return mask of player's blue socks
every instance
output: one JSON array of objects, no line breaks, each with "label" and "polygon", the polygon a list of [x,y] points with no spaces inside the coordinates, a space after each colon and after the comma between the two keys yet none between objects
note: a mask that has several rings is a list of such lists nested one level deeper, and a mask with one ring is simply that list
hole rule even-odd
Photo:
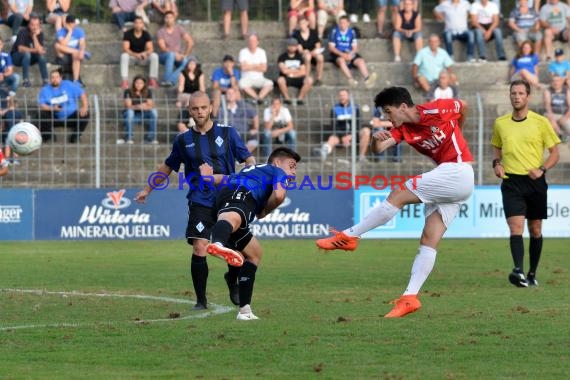
[{"label": "player's blue socks", "polygon": [[206,287],[209,271],[206,259],[206,257],[196,256],[198,255],[192,255],[191,260],[191,274],[194,288],[197,299],[197,302],[205,306],[206,306],[207,302],[206,295]]},{"label": "player's blue socks", "polygon": [[511,253],[513,260],[515,269],[520,271],[522,274],[524,265],[524,244],[522,235],[511,235],[510,238],[510,247]]},{"label": "player's blue socks", "polygon": [[213,227],[211,231],[211,243],[220,243],[225,246],[226,246],[231,234],[233,229],[232,225],[228,222],[224,220],[218,220]]},{"label": "player's blue socks", "polygon": [[245,261],[240,271],[239,278],[239,289],[240,307],[244,307],[246,305],[251,304],[251,300],[252,296],[256,270],[257,270],[257,266],[249,261]]},{"label": "player's blue socks", "polygon": [[531,236],[530,239],[529,254],[530,264],[529,273],[535,275],[540,260],[543,243],[543,237],[535,238]]}]

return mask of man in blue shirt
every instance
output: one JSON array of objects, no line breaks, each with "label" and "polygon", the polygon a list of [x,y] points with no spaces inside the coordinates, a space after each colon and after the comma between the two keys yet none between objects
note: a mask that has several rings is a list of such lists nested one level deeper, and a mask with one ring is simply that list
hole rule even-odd
[{"label": "man in blue shirt", "polygon": [[564,50],[561,48],[557,48],[555,51],[555,60],[549,63],[548,68],[549,73],[553,76],[555,75],[560,77],[565,78],[567,83],[569,82],[568,77],[569,79],[570,67],[570,61],[566,60],[564,56]]},{"label": "man in blue shirt", "polygon": [[[53,127],[68,126],[75,130],[69,137],[69,143],[76,143],[89,122],[88,103],[87,95],[81,87],[71,81],[63,80],[59,70],[53,70],[50,74],[50,83],[44,86],[40,91],[38,97],[38,103],[40,108],[39,123],[42,134],[43,141],[49,141],[53,135]],[[81,105],[78,109],[78,99]]]},{"label": "man in blue shirt", "polygon": [[348,16],[344,15],[339,18],[338,25],[331,30],[328,44],[332,62],[336,63],[337,65],[348,80],[349,84],[355,88],[359,83],[354,79],[350,69],[355,66],[359,71],[364,79],[366,88],[372,88],[377,78],[376,72],[369,74],[365,61],[358,53],[358,46],[355,31],[350,25]]},{"label": "man in blue shirt", "polygon": [[86,51],[86,43],[84,30],[76,25],[76,20],[75,16],[68,14],[66,17],[64,27],[60,29],[56,32],[56,38],[55,49],[57,56],[57,63],[63,66],[65,74],[71,73],[73,81],[76,82],[82,86],[84,85],[80,78],[81,63],[85,59],[90,59],[90,53]]},{"label": "man in blue shirt", "polygon": [[19,75],[16,73],[14,73],[12,59],[10,54],[3,52],[4,43],[2,39],[0,39],[0,86],[7,86],[9,90],[9,96],[13,97],[15,94],[19,85],[20,79]]},{"label": "man in blue shirt", "polygon": [[[256,216],[260,220],[280,205],[285,199],[287,187],[290,180],[295,178],[297,164],[302,158],[294,151],[285,147],[279,147],[272,152],[266,164],[245,167],[238,174],[234,174],[225,179],[215,175],[215,182],[220,189],[216,198],[217,222],[212,228],[211,243],[207,248],[208,253],[220,258],[234,265],[241,265],[238,288],[240,309],[237,316],[237,320],[255,320],[259,318],[253,314],[250,306],[251,302],[256,272],[262,256],[261,246],[249,229],[250,224]],[[206,168],[202,168],[202,176],[211,174]],[[241,255],[238,251],[242,252],[245,257],[245,262]]]},{"label": "man in blue shirt", "polygon": [[239,71],[235,66],[234,58],[230,55],[225,55],[221,66],[217,67],[213,72],[211,77],[212,87],[213,109],[213,115],[217,116],[220,108],[221,100],[221,96],[226,94],[226,92],[229,88],[233,88],[235,91],[239,91],[238,83],[241,76]]},{"label": "man in blue shirt", "polygon": [[[192,128],[176,137],[171,153],[156,171],[164,173],[164,177],[153,183],[149,183],[145,188],[136,195],[135,200],[140,203],[144,203],[154,188],[159,186],[162,182],[173,170],[177,172],[184,163],[185,178],[189,188],[187,195],[189,210],[186,236],[188,244],[193,245],[193,252],[191,260],[191,273],[197,301],[194,310],[202,310],[207,308],[206,289],[207,279],[209,271],[206,260],[206,248],[210,235],[210,230],[216,220],[214,209],[216,190],[214,186],[203,186],[200,182],[200,167],[205,164],[211,166],[215,174],[231,174],[235,172],[235,161],[244,162],[250,165],[255,165],[255,159],[246,148],[236,130],[232,127],[212,121],[210,117],[212,108],[209,97],[204,92],[196,92],[190,97],[189,110],[195,124]],[[228,271],[224,276],[229,287],[236,286],[240,267],[228,266]]]}]

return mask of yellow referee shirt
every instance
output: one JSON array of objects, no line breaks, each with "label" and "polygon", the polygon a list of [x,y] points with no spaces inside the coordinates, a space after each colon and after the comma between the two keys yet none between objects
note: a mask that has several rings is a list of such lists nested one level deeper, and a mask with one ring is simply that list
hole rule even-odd
[{"label": "yellow referee shirt", "polygon": [[492,145],[502,150],[502,157],[501,162],[506,173],[522,175],[527,175],[529,169],[538,168],[543,164],[543,160],[544,150],[553,147],[561,142],[549,122],[548,119],[530,110],[523,121],[516,121],[512,119],[512,114],[510,113],[500,117],[495,120],[491,142]]}]

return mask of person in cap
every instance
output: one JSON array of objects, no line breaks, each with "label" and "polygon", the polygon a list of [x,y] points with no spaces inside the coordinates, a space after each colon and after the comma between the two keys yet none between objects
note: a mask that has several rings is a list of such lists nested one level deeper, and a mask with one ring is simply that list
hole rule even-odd
[{"label": "person in cap", "polygon": [[551,76],[555,75],[566,79],[567,83],[570,82],[568,78],[570,78],[570,62],[565,57],[564,49],[558,48],[555,51],[555,60],[549,63],[548,70]]},{"label": "person in cap", "polygon": [[214,70],[211,76],[212,99],[213,111],[213,115],[218,115],[221,102],[221,96],[226,94],[228,89],[233,88],[239,95],[239,90],[238,83],[240,79],[240,72],[236,66],[233,56],[226,54],[223,58],[221,65]]},{"label": "person in cap", "polygon": [[293,103],[288,90],[289,86],[298,88],[299,90],[297,104],[303,104],[305,97],[313,85],[313,79],[307,71],[303,57],[298,50],[298,41],[294,38],[289,38],[287,41],[287,51],[280,55],[278,59],[279,75],[277,82],[280,91],[284,99],[285,103],[289,104]]},{"label": "person in cap", "polygon": [[67,14],[64,26],[56,32],[56,38],[55,49],[57,57],[56,62],[63,67],[63,74],[71,73],[73,82],[82,86],[84,85],[80,78],[81,63],[85,59],[89,59],[90,55],[86,50],[86,36],[84,30],[77,25],[75,15]]}]

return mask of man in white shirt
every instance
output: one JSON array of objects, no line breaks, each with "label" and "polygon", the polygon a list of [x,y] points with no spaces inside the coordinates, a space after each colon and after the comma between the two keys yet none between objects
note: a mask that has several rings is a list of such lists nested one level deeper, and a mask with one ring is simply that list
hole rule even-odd
[{"label": "man in white shirt", "polygon": [[264,132],[260,135],[261,145],[261,151],[262,157],[268,157],[272,150],[272,143],[274,142],[287,145],[291,149],[296,150],[296,132],[294,129],[293,120],[290,112],[282,103],[279,97],[275,97],[272,101],[271,106],[266,108],[263,115],[264,121]]},{"label": "man in white shirt", "polygon": [[568,42],[569,38],[568,23],[568,19],[570,16],[570,8],[564,3],[563,3],[558,0],[549,0],[549,2],[543,5],[540,9],[539,17],[541,26],[544,30],[544,41],[543,39],[547,60],[552,59],[553,53],[553,41],[558,40],[564,42]]},{"label": "man in white shirt", "polygon": [[481,0],[473,3],[470,10],[471,24],[474,30],[480,61],[485,62],[487,58],[486,49],[486,42],[494,38],[495,42],[496,53],[498,60],[504,61],[506,58],[504,49],[502,32],[500,27],[499,10],[496,4],[487,0]]},{"label": "man in white shirt", "polygon": [[467,43],[467,62],[474,62],[474,33],[468,27],[468,19],[471,6],[469,2],[465,0],[446,0],[435,7],[433,13],[437,20],[445,22],[444,39],[447,52],[453,59],[453,40],[459,40]]},{"label": "man in white shirt", "polygon": [[[251,34],[248,38],[248,46],[240,51],[239,56],[239,61],[242,72],[242,75],[239,84],[240,89],[242,90],[259,104],[264,104],[264,98],[273,90],[273,82],[263,76],[267,69],[267,57],[264,49],[259,47],[259,40],[257,34]],[[259,94],[254,90],[259,88]]]}]

